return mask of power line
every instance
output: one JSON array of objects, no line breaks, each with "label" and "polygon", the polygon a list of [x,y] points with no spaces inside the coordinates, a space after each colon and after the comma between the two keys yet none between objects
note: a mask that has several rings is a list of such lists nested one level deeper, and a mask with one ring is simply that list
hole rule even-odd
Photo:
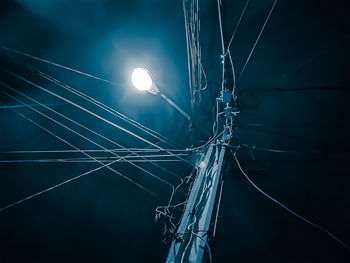
[{"label": "power line", "polygon": [[[343,39],[339,40],[333,40],[333,42],[327,47],[323,49],[317,53],[308,58],[304,61],[296,65],[287,71],[281,74],[282,79],[283,78],[292,73],[297,71],[306,65],[310,63],[316,59],[318,57],[323,55],[329,51],[329,50],[334,48],[335,46],[343,41]],[[345,36],[344,37],[346,41],[350,36],[350,34],[349,34]]]},{"label": "power line", "polygon": [[[170,200],[172,200],[172,198],[179,187],[175,188],[172,184],[165,180],[157,176],[153,173],[138,165],[133,162],[129,161],[113,152],[109,152],[127,162],[133,166],[137,168],[162,182],[170,187],[172,191]],[[101,148],[107,151],[108,150],[99,144],[71,129],[59,122],[53,119],[39,111],[31,107],[30,108],[41,115],[42,115],[66,129]],[[76,122],[62,114],[61,114],[54,110],[46,106],[44,107],[48,109],[58,115],[91,132],[97,135],[102,138],[107,140],[115,144],[120,147],[124,147],[123,146],[107,138],[77,122]],[[154,162],[142,156],[138,155],[141,158],[145,161],[150,163],[158,167],[164,171],[176,177],[181,181],[180,186],[183,182],[183,179],[179,176],[172,172],[166,169]],[[18,93],[36,103],[41,103],[26,95],[13,89],[7,85],[5,86],[14,91]],[[182,158],[177,154],[174,154],[169,151],[169,156],[176,157],[182,160],[186,160]],[[102,163],[102,162],[97,160],[97,159],[92,157],[84,152],[82,153],[92,158],[96,161]],[[22,101],[13,97],[5,92],[2,92],[20,102],[23,103]],[[130,152],[136,155],[136,153]],[[112,168],[106,167],[110,169]],[[170,201],[169,205],[171,204]]]},{"label": "power line", "polygon": [[51,76],[42,72],[31,65],[26,65],[37,74],[45,79],[70,92],[88,101],[96,106],[113,115],[119,118],[133,126],[139,129],[165,143],[173,147],[176,147],[176,144],[169,139],[165,137],[157,132],[128,117],[124,115],[116,110],[89,96],[82,92],[66,84],[65,84]]},{"label": "power line", "polygon": [[250,1],[251,0],[247,0],[243,10],[240,16],[235,28],[231,37],[225,53],[224,56],[226,56],[230,50],[230,47],[237,31],[242,19],[244,15],[248,5]]},{"label": "power line", "polygon": [[253,187],[266,197],[268,198],[280,206],[287,211],[300,219],[305,222],[324,232],[329,235],[329,236],[335,240],[345,248],[350,251],[350,247],[348,246],[334,235],[326,229],[316,224],[302,216],[295,212],[290,209],[276,199],[266,193],[257,186],[248,176],[244,171],[241,166],[237,158],[236,154],[240,146],[238,146],[234,152],[234,157],[240,171]]},{"label": "power line", "polygon": [[[90,139],[85,136],[84,136],[79,133],[47,115],[32,107],[28,106],[29,108],[57,124],[73,133],[95,145],[105,150],[107,150],[106,148]],[[103,138],[108,140],[113,143],[113,141],[95,132],[81,124],[77,122],[76,122],[62,114],[61,114],[56,111],[45,106],[46,108],[60,116],[89,131]],[[137,168],[155,178],[171,187],[173,190],[174,186],[173,185],[161,178],[150,172],[142,167],[130,162],[131,165]],[[4,84],[0,82],[0,84],[2,84],[8,88],[35,102],[35,103],[39,103],[39,102],[33,99],[32,99],[24,94],[15,90],[7,85],[4,85]],[[26,105],[24,102],[3,91],[0,91],[1,92],[21,103],[25,105]],[[97,159],[79,149],[75,147],[78,151],[79,150],[85,155],[96,161],[98,161]],[[125,160],[125,158],[118,155],[116,153],[110,152],[111,153],[115,156],[117,157]],[[116,144],[120,147],[122,146],[118,144]],[[51,134],[53,134],[52,131]]]},{"label": "power line", "polygon": [[[174,152],[181,152],[179,153],[187,152],[191,152],[195,150],[189,149],[185,149],[181,150],[175,149],[162,149],[164,150],[157,149],[137,148],[126,148],[122,147],[124,148],[115,149],[117,148],[104,150],[102,149],[84,149],[85,152],[117,152],[121,153],[125,152],[129,152],[131,151],[135,153],[137,152],[140,153],[161,152],[165,152],[169,151]],[[0,154],[32,154],[51,153],[76,153],[80,151],[74,150],[10,150],[8,151],[0,151]]]},{"label": "power line", "polygon": [[[136,155],[145,160],[147,160],[147,159],[129,149],[114,141],[87,127],[56,111],[45,105],[18,91],[12,88],[7,85],[5,85],[6,87],[19,94],[42,106],[49,110],[50,111],[62,117],[84,129],[98,136],[103,139],[108,141],[119,147],[120,147],[129,152]],[[165,168],[159,165],[154,163],[153,164],[151,160],[148,161],[153,165],[170,174],[176,177],[181,180],[183,180],[179,176]],[[101,148],[105,151],[110,153],[119,158],[120,156],[111,151],[110,151],[104,147],[100,146],[94,142],[93,143]],[[178,157],[182,155],[172,153],[169,155],[180,158]],[[132,165],[142,170],[143,168],[140,167],[136,165]],[[152,176],[155,177],[154,173]],[[91,140],[88,141],[92,142]],[[80,133],[79,136],[81,136]],[[156,178],[158,178],[157,175]],[[182,157],[181,160],[183,159]]]},{"label": "power line", "polygon": [[[9,105],[7,106],[0,106],[0,109],[4,109],[17,108],[22,108],[27,106],[21,105]],[[67,103],[47,103],[44,105],[49,106],[58,106],[67,105]],[[43,105],[35,104],[30,104],[30,106],[35,107],[39,107]]]},{"label": "power line", "polygon": [[74,72],[94,79],[108,83],[112,85],[120,87],[121,85],[115,82],[107,80],[97,76],[87,73],[81,71],[53,62],[46,59],[40,58],[21,51],[16,50],[2,45],[0,45],[0,48],[4,50],[9,51],[16,54],[19,54],[26,57],[39,61],[55,66],[60,68]]},{"label": "power line", "polygon": [[[319,154],[322,152],[320,151],[315,150],[311,151],[291,150],[283,149],[269,148],[263,147],[259,147],[255,145],[241,144],[239,144],[239,147],[241,147],[249,150],[253,150],[269,152],[276,153],[280,153],[299,154]],[[227,144],[223,144],[226,146],[232,149],[236,149],[238,146],[236,146]]]},{"label": "power line", "polygon": [[[113,164],[117,162],[119,162],[119,160],[115,160],[107,164],[101,164],[103,165],[84,173],[71,178],[46,189],[38,192],[34,194],[28,196],[15,202],[11,203],[10,204],[0,208],[0,212],[1,212],[9,208],[20,204],[26,201],[38,196],[55,189],[59,187],[81,178],[85,176],[101,169],[105,167],[108,167]],[[35,122],[31,120],[24,115],[18,112],[13,110],[16,113],[33,123],[35,123]],[[139,187],[140,187],[150,193],[154,196],[156,196],[156,194],[147,189],[140,185]],[[35,124],[35,125],[39,126],[36,124]]]},{"label": "power line", "polygon": [[[67,183],[80,178],[94,171],[101,169],[101,168],[105,167],[132,183],[138,187],[149,193],[154,196],[156,196],[157,195],[148,189],[137,183],[128,177],[117,171],[109,167],[110,164],[104,164],[97,160],[95,161],[99,163],[103,166],[100,167],[72,178],[52,187],[20,200],[10,204],[2,208],[0,208],[0,212],[6,209],[23,202],[36,196],[49,191]],[[81,150],[80,149],[57,135],[38,123],[21,113],[13,109],[10,110],[14,112],[35,125],[48,133],[52,135],[56,138],[77,150]],[[86,153],[85,154],[86,156],[92,158],[90,159],[95,159]],[[114,161],[117,162],[118,160]]]},{"label": "power line", "polygon": [[[72,158],[70,159],[64,159],[60,158],[62,159],[34,159],[14,160],[0,160],[0,163],[6,164],[15,163],[91,163],[89,162],[93,163],[97,162],[95,160],[87,159]],[[154,162],[181,162],[181,160],[175,159],[156,159],[148,160],[150,159],[145,160],[141,159],[142,160],[121,160],[117,162],[120,163],[147,163],[151,161]],[[115,158],[94,158],[100,161],[102,163],[113,163]]]},{"label": "power line", "polygon": [[313,86],[309,87],[289,88],[265,88],[247,89],[241,90],[240,93],[257,92],[294,92],[313,91],[333,91],[346,90],[350,90],[350,87],[348,86],[316,86],[312,87]]},{"label": "power line", "polygon": [[255,42],[248,57],[246,61],[238,78],[237,82],[239,82],[243,74],[250,59],[255,49],[257,44],[259,41],[262,34],[269,19],[273,11],[278,0],[275,0],[265,21]]},{"label": "power line", "polygon": [[231,66],[233,80],[232,95],[235,106],[236,104],[235,88],[236,86],[236,76],[234,64],[231,54],[230,47],[237,31],[242,19],[244,15],[250,0],[247,0],[243,10],[237,23],[230,40],[228,45],[226,49],[226,51],[223,55],[223,59],[227,56],[225,55],[229,55],[229,58]]},{"label": "power line", "polygon": [[[22,77],[17,74],[10,71],[5,68],[0,66],[0,69],[15,77],[16,77],[31,85],[64,101],[67,102],[72,105],[93,116],[116,128],[140,140],[158,149],[163,149],[163,148],[152,142],[134,133],[123,127],[112,122],[85,108],[80,105],[51,91],[45,88],[44,88],[37,84],[33,83],[33,82]],[[188,161],[186,160],[182,159],[186,162]],[[180,157],[177,158],[181,159]]]}]

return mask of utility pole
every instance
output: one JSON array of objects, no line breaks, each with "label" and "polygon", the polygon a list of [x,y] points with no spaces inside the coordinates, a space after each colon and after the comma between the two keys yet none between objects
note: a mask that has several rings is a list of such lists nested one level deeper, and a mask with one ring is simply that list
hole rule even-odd
[{"label": "utility pole", "polygon": [[[222,52],[221,58],[222,72],[222,87],[220,96],[215,100],[217,113],[214,127],[216,128],[214,135],[215,140],[211,142],[199,159],[196,165],[197,173],[192,185],[186,205],[179,226],[171,244],[166,261],[166,263],[200,263],[208,261],[212,263],[212,255],[209,243],[215,234],[223,186],[223,180],[224,164],[227,151],[227,146],[230,142],[238,113],[237,108],[234,102],[232,106],[232,98],[235,102],[234,82],[232,86],[232,90],[229,89],[225,77],[225,58],[227,54],[231,56],[229,52],[226,54],[223,35],[221,16],[221,5],[219,0],[217,2],[220,29]],[[194,115],[194,107],[199,101],[196,96],[200,96],[202,71],[201,64],[199,38],[199,30],[200,26],[198,1],[189,1],[190,7],[187,6],[187,1],[183,0],[187,46],[189,70],[190,89],[193,86],[197,92],[191,93],[191,103],[192,115]],[[220,126],[219,116],[222,112],[225,122],[223,131],[221,136],[217,139],[218,130]],[[190,54],[191,45],[188,44],[194,37],[196,60]],[[195,26],[191,26],[188,21],[194,21]],[[192,119],[197,120],[199,116],[192,116]],[[223,111],[219,114],[221,108]],[[204,255],[207,251],[207,257]]]},{"label": "utility pole", "polygon": [[231,136],[225,131],[220,140],[211,143],[205,153],[203,153],[197,164],[198,170],[196,178],[194,180],[182,218],[176,234],[171,244],[166,261],[166,263],[181,263],[179,262],[201,263],[205,259],[204,254],[206,250],[210,260],[212,256],[209,245],[210,239],[215,236],[216,227],[221,197],[223,181],[223,170],[226,153],[226,143]]}]

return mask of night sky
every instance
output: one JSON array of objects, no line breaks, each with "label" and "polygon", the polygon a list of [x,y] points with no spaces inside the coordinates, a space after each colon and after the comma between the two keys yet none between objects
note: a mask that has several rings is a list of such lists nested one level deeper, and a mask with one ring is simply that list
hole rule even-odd
[{"label": "night sky", "polygon": [[[350,87],[349,62],[350,26],[346,1],[303,1],[279,0],[237,87],[240,114],[233,144],[241,143],[264,148],[297,151],[302,153],[278,153],[241,149],[237,154],[244,170],[259,187],[292,209],[333,233],[346,244],[350,245],[350,218],[349,115]],[[197,141],[192,141],[188,121],[158,96],[137,92],[130,85],[130,71],[137,66],[148,68],[159,89],[186,111],[190,111],[186,41],[182,0],[140,0],[5,0],[0,3],[0,45],[22,51],[117,83],[113,85],[0,49],[0,81],[43,103],[63,103],[59,99],[4,72],[3,67],[77,103],[117,124],[137,132],[133,127],[33,73],[28,64],[156,131],[175,142],[180,149],[200,145],[209,139],[206,135],[197,133]],[[128,164],[120,163],[113,167],[155,193],[156,198],[107,169],[103,169],[0,212],[0,262],[165,262],[170,243],[163,241],[163,221],[155,222],[155,208],[168,202],[171,191],[169,186]],[[242,175],[231,154],[227,157],[224,178],[224,188],[216,235],[211,244],[214,262],[350,262],[350,253],[328,235],[295,217],[259,193]],[[51,154],[12,155],[4,152],[15,150],[67,150],[69,146],[17,114],[23,114],[81,149],[97,149],[95,145],[29,109],[22,107],[14,110],[0,108],[0,160],[64,158],[63,155]],[[4,206],[99,166],[95,163],[0,163],[0,208]],[[209,82],[196,118],[202,127],[211,130],[213,119],[213,105],[221,87],[221,50],[216,0],[200,0],[202,63]],[[230,49],[236,70],[240,72],[274,1],[251,0]],[[70,105],[53,106],[57,111],[119,143],[126,147],[145,148],[146,144]],[[222,0],[223,35],[226,46],[229,41],[246,1]],[[185,162],[170,162],[160,164],[182,178],[190,174],[193,168]],[[58,120],[109,149],[119,147],[56,116]],[[141,166],[174,185],[180,183],[177,178],[146,163]],[[18,101],[0,92],[0,105],[19,105]],[[183,186],[175,197],[176,203],[185,200],[188,186]],[[1,85],[0,89],[28,103],[33,103]],[[41,111],[53,117],[47,110],[37,107]],[[72,159],[82,155],[71,154]]]}]

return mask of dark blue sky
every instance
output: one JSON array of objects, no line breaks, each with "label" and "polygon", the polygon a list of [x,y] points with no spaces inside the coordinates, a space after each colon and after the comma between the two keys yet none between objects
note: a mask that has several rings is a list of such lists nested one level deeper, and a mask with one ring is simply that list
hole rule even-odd
[{"label": "dark blue sky", "polygon": [[[350,212],[348,150],[350,145],[348,120],[349,110],[349,26],[346,1],[303,1],[279,0],[240,82],[239,89],[241,112],[236,142],[274,148],[309,151],[318,150],[322,155],[282,155],[254,152],[255,163],[247,151],[240,152],[243,165],[258,185],[294,209],[335,233],[346,243],[350,244]],[[185,31],[181,1],[143,0],[118,1],[70,0],[19,0],[0,2],[0,44],[32,54],[119,83],[117,87],[42,63],[0,51],[0,64],[51,89],[56,87],[35,76],[23,67],[23,62],[32,65],[174,140],[183,147],[191,146],[187,121],[157,96],[137,93],[130,87],[129,74],[134,65],[148,68],[162,91],[175,101],[186,111],[190,112]],[[103,170],[0,213],[0,262],[163,262],[167,254],[168,244],[162,244],[162,225],[154,223],[155,207],[167,203],[170,188],[131,167],[120,165],[116,167],[159,195],[155,198],[109,172]],[[212,245],[215,262],[348,262],[350,256],[338,244],[319,231],[293,217],[262,196],[247,183],[232,162],[232,155],[228,163],[217,235]],[[95,167],[94,164],[0,164],[0,207]],[[211,128],[212,122],[212,106],[220,86],[220,44],[216,4],[214,0],[200,1],[202,57],[209,83],[201,108],[202,125]],[[14,150],[65,149],[68,147],[12,112],[0,109],[0,150]],[[232,56],[239,73],[273,2],[252,0],[231,47]],[[145,145],[69,106],[57,107],[62,112],[128,147],[144,147]],[[223,27],[225,42],[229,39],[246,1],[223,0]],[[0,80],[41,101],[55,104],[58,100],[1,72]],[[83,148],[94,148],[91,144],[67,132],[27,109],[19,110]],[[192,170],[185,164],[176,163],[165,166],[183,178]],[[1,94],[0,103],[17,104],[13,100]],[[159,175],[174,183],[175,179],[157,170]],[[287,91],[287,89],[312,88],[304,91]],[[105,147],[114,147],[107,143]]]}]

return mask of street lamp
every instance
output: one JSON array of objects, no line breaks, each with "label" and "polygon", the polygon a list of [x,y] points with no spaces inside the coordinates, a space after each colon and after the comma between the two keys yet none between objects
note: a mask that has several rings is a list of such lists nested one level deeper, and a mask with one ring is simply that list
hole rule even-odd
[{"label": "street lamp", "polygon": [[151,89],[153,84],[153,82],[149,72],[146,69],[138,67],[133,70],[131,75],[131,79],[134,86],[136,88],[141,91],[147,91]]},{"label": "street lamp", "polygon": [[141,91],[146,91],[150,93],[155,95],[159,95],[168,103],[173,107],[182,115],[189,121],[191,121],[190,116],[183,110],[173,101],[165,95],[159,91],[158,87],[157,87],[153,81],[151,76],[148,70],[144,68],[138,67],[132,71],[131,75],[131,79],[133,86],[137,89]]}]

